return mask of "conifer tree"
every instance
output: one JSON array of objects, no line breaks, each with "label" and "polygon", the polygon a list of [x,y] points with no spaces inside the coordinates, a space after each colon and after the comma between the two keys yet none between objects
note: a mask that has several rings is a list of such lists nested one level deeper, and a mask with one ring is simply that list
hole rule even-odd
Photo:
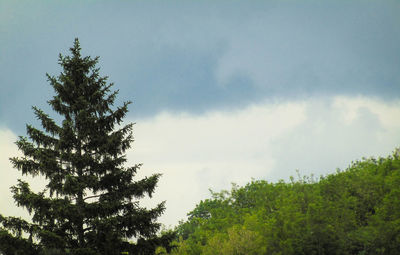
[{"label": "conifer tree", "polygon": [[[156,220],[164,211],[164,202],[152,209],[147,209],[139,206],[139,199],[147,195],[151,197],[161,175],[157,174],[138,180],[133,179],[141,164],[128,167],[124,166],[127,160],[125,153],[133,141],[132,130],[133,124],[121,125],[131,102],[125,102],[122,106],[113,107],[118,91],[111,91],[113,84],[107,82],[107,77],[101,77],[97,68],[98,58],[82,57],[79,42],[76,38],[70,56],[59,55],[59,63],[63,70],[58,77],[47,75],[48,79],[55,92],[55,96],[48,102],[52,109],[61,116],[62,122],[58,123],[39,108],[33,107],[34,113],[41,124],[42,128],[36,128],[27,124],[27,137],[20,137],[16,143],[23,156],[10,159],[14,167],[26,175],[34,176],[42,175],[47,179],[45,191],[34,193],[27,182],[18,180],[18,184],[11,188],[16,204],[27,209],[32,217],[31,223],[15,218],[0,217],[4,242],[12,237],[14,243],[21,243],[30,249],[42,253],[46,250],[56,250],[62,254],[120,254],[125,251],[131,254],[151,254],[157,245],[166,245],[173,236],[157,238],[156,234],[160,227]],[[9,229],[14,236],[3,230]]]}]

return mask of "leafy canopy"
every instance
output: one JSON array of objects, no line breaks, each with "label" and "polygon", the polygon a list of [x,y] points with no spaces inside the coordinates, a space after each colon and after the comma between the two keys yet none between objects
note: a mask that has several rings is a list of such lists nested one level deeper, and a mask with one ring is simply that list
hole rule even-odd
[{"label": "leafy canopy", "polygon": [[170,254],[190,255],[207,254],[225,255],[254,254],[361,254],[400,254],[400,151],[396,150],[391,157],[377,159],[371,158],[355,162],[345,171],[341,171],[316,180],[308,177],[293,179],[289,182],[270,183],[264,180],[254,181],[242,187],[234,185],[231,191],[213,192],[211,198],[200,202],[188,215],[188,219],[177,227],[179,248]]}]

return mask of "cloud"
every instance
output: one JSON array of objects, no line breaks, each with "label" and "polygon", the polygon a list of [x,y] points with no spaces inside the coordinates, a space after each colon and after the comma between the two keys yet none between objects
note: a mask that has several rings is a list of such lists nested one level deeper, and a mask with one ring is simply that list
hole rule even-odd
[{"label": "cloud", "polygon": [[253,16],[245,20],[236,28],[235,33],[227,33],[229,45],[218,62],[216,76],[219,84],[228,84],[239,73],[248,77],[266,97],[271,96],[292,97],[316,94],[335,94],[364,95],[377,94],[387,97],[397,97],[398,93],[400,77],[396,72],[399,66],[400,51],[397,45],[400,41],[400,30],[396,24],[400,21],[394,10],[399,10],[400,5],[389,1],[375,3],[371,2],[351,1],[346,3],[326,1],[322,5],[306,1],[301,4],[294,4],[290,1],[277,3],[273,8],[258,12]]},{"label": "cloud", "polygon": [[17,156],[19,154],[17,148],[17,147],[14,143],[17,139],[16,135],[11,131],[4,128],[0,128],[0,192],[0,202],[1,214],[9,216],[26,216],[27,214],[20,209],[15,207],[10,188],[11,186],[17,184],[17,179],[22,177],[17,170],[13,169],[9,159],[11,157]]},{"label": "cloud", "polygon": [[[1,49],[0,68],[5,75],[0,76],[1,89],[0,98],[0,121],[15,130],[22,131],[23,121],[34,119],[28,110],[32,104],[48,109],[45,102],[51,97],[52,90],[46,81],[45,73],[58,74],[57,56],[59,52],[67,53],[75,36],[80,38],[84,54],[100,57],[101,74],[109,76],[121,93],[119,99],[135,101],[135,111],[129,114],[134,117],[150,117],[164,110],[200,114],[210,111],[234,108],[238,109],[262,100],[279,98],[300,100],[314,95],[372,95],[382,98],[397,99],[399,94],[400,44],[399,16],[400,6],[396,1],[354,1],[303,1],[255,1],[250,4],[246,1],[233,1],[228,5],[223,1],[194,2],[172,1],[167,3],[155,1],[95,1],[91,2],[65,1],[54,2],[2,1],[0,11],[0,31],[5,35],[0,42]],[[14,116],[22,116],[16,121]]]},{"label": "cloud", "polygon": [[[216,191],[230,188],[231,181],[242,185],[254,178],[274,182],[280,179],[288,180],[289,176],[296,176],[296,168],[304,175],[314,174],[317,176],[335,172],[337,168],[345,169],[354,160],[372,156],[388,156],[400,143],[400,101],[389,102],[368,97],[353,97],[337,96],[288,102],[284,101],[274,103],[266,102],[250,105],[241,109],[209,112],[202,115],[186,113],[163,112],[154,117],[138,121],[134,128],[134,138],[133,149],[128,151],[128,166],[137,163],[145,163],[138,173],[138,178],[157,173],[163,173],[153,198],[141,200],[143,205],[150,207],[166,199],[167,205],[166,213],[159,219],[166,225],[174,225],[188,213],[202,199],[209,197],[209,189]],[[27,216],[26,212],[14,205],[9,189],[21,175],[11,167],[8,158],[19,154],[14,143],[18,137],[11,131],[2,127],[0,131],[0,192],[5,195],[0,197],[1,214]],[[43,186],[43,180],[34,178],[33,186],[36,190]]]},{"label": "cloud", "polygon": [[390,154],[394,149],[400,145],[400,123],[397,118],[400,114],[400,101],[390,103],[374,99],[362,97],[353,98],[349,97],[335,97],[327,101],[317,100],[309,103],[305,112],[307,117],[305,121],[295,129],[281,137],[277,137],[272,144],[274,148],[274,158],[281,159],[277,161],[274,177],[287,178],[296,168],[304,175],[314,174],[318,176],[322,174],[332,173],[335,168],[346,169],[352,161],[371,156],[385,156]]},{"label": "cloud", "polygon": [[132,161],[145,163],[143,169],[139,172],[139,176],[157,172],[164,174],[158,187],[155,202],[167,199],[167,211],[162,220],[168,224],[175,224],[177,220],[185,217],[187,212],[202,198],[207,197],[209,187],[216,190],[229,187],[231,182],[243,184],[253,177],[260,178],[267,175],[273,168],[275,161],[270,156],[268,144],[274,137],[279,136],[292,129],[304,120],[304,105],[287,103],[281,105],[255,105],[233,112],[211,112],[202,116],[195,116],[187,114],[174,115],[169,113],[163,113],[144,122],[140,122],[135,125],[135,148],[128,156]]},{"label": "cloud", "polygon": [[22,208],[16,206],[10,190],[10,187],[17,184],[17,180],[20,179],[29,183],[32,190],[36,191],[42,191],[44,186],[45,182],[44,178],[40,176],[33,178],[29,176],[22,176],[19,171],[13,168],[8,158],[22,156],[15,144],[18,138],[12,131],[4,127],[0,129],[0,195],[0,214],[5,216],[9,216],[22,217],[29,220],[29,215],[27,211]]},{"label": "cloud", "polygon": [[255,104],[237,111],[216,111],[201,115],[162,113],[153,118],[138,122],[135,126],[135,138],[134,149],[127,155],[132,162],[144,162],[143,170],[139,171],[139,177],[157,172],[163,174],[156,192],[153,202],[145,201],[146,206],[163,200],[167,200],[167,210],[161,220],[167,224],[175,224],[201,200],[207,198],[209,188],[217,191],[230,188],[230,182],[245,184],[253,178],[274,181],[281,179],[288,180],[289,176],[296,176],[296,168],[304,175],[314,174],[317,176],[335,172],[336,168],[344,169],[354,160],[360,159],[364,156],[387,156],[400,142],[400,122],[396,119],[400,112],[400,101],[388,102],[365,97],[329,97],[272,104],[268,103]]}]

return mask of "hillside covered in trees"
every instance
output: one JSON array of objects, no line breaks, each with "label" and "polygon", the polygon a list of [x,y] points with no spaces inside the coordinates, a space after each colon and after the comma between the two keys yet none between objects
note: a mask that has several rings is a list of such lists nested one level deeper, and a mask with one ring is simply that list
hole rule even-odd
[{"label": "hillside covered in trees", "polygon": [[263,180],[254,181],[242,187],[233,184],[231,191],[212,192],[212,197],[201,202],[188,215],[188,220],[180,223],[177,229],[179,239],[176,244],[178,248],[170,254],[219,254],[223,255],[244,254],[397,254],[400,250],[400,153],[397,149],[392,156],[376,159],[372,158],[354,162],[347,170],[316,179],[312,177],[292,178],[290,182],[269,183]]}]

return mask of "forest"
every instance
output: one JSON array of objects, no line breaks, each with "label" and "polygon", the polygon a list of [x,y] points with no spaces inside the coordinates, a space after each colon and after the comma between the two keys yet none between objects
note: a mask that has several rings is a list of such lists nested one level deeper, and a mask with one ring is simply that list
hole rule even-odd
[{"label": "forest", "polygon": [[177,248],[171,254],[179,255],[212,254],[228,255],[251,254],[398,254],[400,247],[400,151],[396,150],[390,157],[376,159],[370,158],[354,162],[345,170],[317,178],[310,176],[291,178],[290,182],[271,183],[265,180],[255,180],[242,187],[233,184],[231,191],[211,192],[211,198],[201,201],[188,215],[188,220],[180,223],[176,228],[178,239],[175,244]]}]

